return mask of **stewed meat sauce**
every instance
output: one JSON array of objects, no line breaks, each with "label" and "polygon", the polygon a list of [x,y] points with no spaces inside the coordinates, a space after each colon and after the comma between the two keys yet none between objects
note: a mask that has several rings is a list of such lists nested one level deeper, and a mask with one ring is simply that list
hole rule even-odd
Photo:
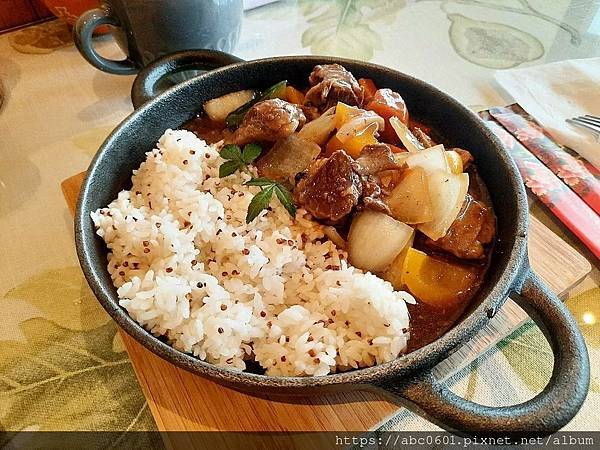
[{"label": "stewed meat sauce", "polygon": [[[490,262],[495,235],[495,218],[487,190],[478,175],[473,156],[466,150],[448,146],[446,153],[450,154],[457,173],[468,177],[469,185],[457,214],[441,236],[423,231],[417,223],[409,223],[415,230],[411,246],[418,256],[417,263],[404,265],[402,277],[395,273],[377,273],[393,284],[400,278],[417,276],[415,281],[402,285],[417,298],[417,303],[408,305],[410,316],[410,338],[407,351],[412,351],[432,342],[448,331],[461,317],[478,291]],[[316,219],[329,226],[334,226],[340,239],[348,240],[352,219],[363,211],[370,210],[397,218],[389,198],[394,195],[394,187],[406,183],[409,171],[418,182],[418,174],[397,155],[407,151],[389,126],[397,105],[392,103],[382,106],[379,102],[372,109],[386,120],[386,133],[373,133],[371,139],[364,139],[364,134],[373,129],[366,114],[364,123],[335,111],[336,128],[339,120],[355,121],[355,127],[363,127],[353,139],[364,140],[356,152],[348,142],[336,142],[336,134],[315,139],[323,151],[318,158],[309,152],[281,169],[309,164],[304,170],[283,179],[295,180],[292,197],[297,206],[305,209]],[[362,108],[370,109],[367,101],[374,96],[363,79],[358,81],[343,67],[335,64],[315,67],[309,78],[309,87],[293,91],[302,101],[293,103],[277,97],[254,103],[236,129],[230,129],[222,122],[214,122],[202,113],[182,125],[209,143],[223,142],[240,145],[257,142],[263,146],[263,155],[292,143],[296,144],[309,133],[303,127],[319,128],[312,121],[322,121],[321,127],[332,121],[325,111],[340,104],[351,108],[351,114],[363,114]],[[409,116],[405,105],[401,104],[396,116],[403,120],[416,145],[428,149],[447,141],[424,123]],[[401,97],[393,92],[388,97],[397,102]],[[280,154],[268,160],[285,161]],[[428,218],[424,207],[423,220]],[[385,140],[392,133],[394,139]]]}]

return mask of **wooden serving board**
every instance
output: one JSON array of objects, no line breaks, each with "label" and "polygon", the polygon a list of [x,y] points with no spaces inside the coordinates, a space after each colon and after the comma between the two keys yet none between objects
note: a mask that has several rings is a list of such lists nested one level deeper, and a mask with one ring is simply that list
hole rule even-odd
[{"label": "wooden serving board", "polygon": [[[276,399],[258,398],[235,391],[176,367],[155,355],[122,331],[122,336],[135,371],[159,430],[166,431],[360,431],[372,429],[398,411],[400,407],[371,392],[344,392],[330,395],[309,397],[289,403]],[[531,219],[529,235],[529,253],[534,270],[557,294],[562,294],[582,279],[591,269],[589,262],[535,218]],[[449,376],[475,359],[526,320],[527,316],[512,300],[508,300],[486,329],[482,330],[472,341],[435,368],[436,375],[441,379]],[[64,181],[62,185],[63,194],[73,214],[84,172]]]}]

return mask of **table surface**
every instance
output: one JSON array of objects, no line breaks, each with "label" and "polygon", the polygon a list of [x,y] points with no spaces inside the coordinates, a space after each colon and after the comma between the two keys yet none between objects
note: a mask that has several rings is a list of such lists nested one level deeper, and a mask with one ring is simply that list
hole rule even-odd
[{"label": "table surface", "polygon": [[[115,326],[92,296],[79,269],[73,245],[72,221],[58,187],[62,180],[85,169],[105,135],[132,110],[128,94],[133,79],[100,73],[84,62],[70,42],[67,27],[55,22],[0,36],[0,78],[5,96],[0,115],[0,304],[0,428],[11,430],[32,429],[143,430],[156,428]],[[341,0],[327,2],[285,1],[246,13],[242,37],[235,54],[247,59],[284,54],[332,54],[384,64],[428,81],[476,109],[510,102],[493,80],[494,70],[566,59],[600,55],[600,1],[512,0],[381,1]],[[457,394],[485,404],[500,405],[530,398],[544,386],[551,372],[552,358],[548,345],[534,325],[528,324],[447,382]],[[597,261],[537,203],[531,203],[534,214],[586,256],[595,267],[590,276],[571,292],[567,303],[581,325],[589,349],[592,366],[592,385],[584,407],[567,428],[571,430],[600,430],[597,414],[600,403],[600,280]],[[404,409],[384,427],[388,430],[430,430],[436,427]],[[119,53],[108,37],[97,42],[102,53],[114,56]]]},{"label": "table surface", "polygon": [[[349,389],[333,394],[304,397],[291,402],[272,396],[258,397],[236,391],[177,367],[155,355],[121,330],[121,337],[153,417],[160,431],[326,431],[362,431],[375,428],[401,411],[401,406],[381,392]],[[532,216],[529,223],[528,246],[532,269],[553,291],[561,296],[583,279],[592,270],[589,262],[575,250]],[[437,380],[444,380],[458,372],[528,320],[528,316],[509,298],[491,321],[468,342],[434,368],[433,373]],[[85,174],[82,172],[62,182],[61,188],[70,212],[74,214],[79,193]],[[237,405],[224,414],[223,404]]]}]

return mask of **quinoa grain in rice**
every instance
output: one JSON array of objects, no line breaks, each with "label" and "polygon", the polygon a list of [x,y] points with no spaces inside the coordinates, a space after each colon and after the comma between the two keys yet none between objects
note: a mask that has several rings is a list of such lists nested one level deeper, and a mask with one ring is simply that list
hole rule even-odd
[{"label": "quinoa grain in rice", "polygon": [[[204,102],[204,110],[183,124],[180,131],[167,130],[133,176],[131,190],[121,192],[109,206],[92,214],[98,233],[110,247],[108,269],[117,288],[120,305],[151,333],[165,338],[173,347],[220,366],[258,371],[257,365],[270,376],[319,375],[385,363],[434,341],[456,325],[480,287],[490,263],[496,237],[496,221],[493,208],[470,151],[459,148],[445,149],[443,137],[410,115],[401,94],[386,87],[377,88],[373,80],[359,79],[339,64],[315,65],[305,90],[295,88],[283,80],[263,90],[234,92]],[[374,91],[365,97],[364,86]]]}]

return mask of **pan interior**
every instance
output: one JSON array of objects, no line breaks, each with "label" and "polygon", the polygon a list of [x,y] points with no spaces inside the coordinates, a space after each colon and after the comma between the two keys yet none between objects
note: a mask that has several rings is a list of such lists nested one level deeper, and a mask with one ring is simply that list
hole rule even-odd
[{"label": "pan interior", "polygon": [[[116,292],[106,268],[107,251],[103,241],[96,236],[89,213],[110,203],[122,189],[129,189],[132,170],[137,169],[166,128],[176,128],[199,111],[204,101],[241,89],[263,88],[284,79],[295,85],[304,85],[314,64],[330,62],[334,59],[311,57],[287,57],[241,63],[208,73],[172,88],[131,115],[108,138],[100,149],[90,167],[78,208],[76,227],[78,252],[88,281],[103,305],[116,321],[145,345],[176,363],[184,359],[187,369],[206,373],[208,364],[178,352],[142,330],[118,304]],[[503,301],[517,273],[525,252],[523,241],[526,225],[526,202],[520,178],[510,158],[475,115],[452,99],[434,88],[420,81],[386,68],[353,61],[340,62],[357,77],[370,77],[379,86],[386,86],[400,93],[405,100],[409,110],[415,117],[420,118],[450,140],[452,144],[469,150],[475,157],[480,175],[488,188],[497,217],[498,240],[493,253],[490,270],[484,283],[460,323],[451,331],[433,343],[411,354],[384,365],[355,371],[377,373],[390,364],[397,369],[427,361],[431,364],[472,334],[474,326],[481,326],[483,310],[496,306]],[[319,378],[338,378],[341,382],[346,374],[334,374]],[[228,369],[216,369],[212,365],[211,372],[228,373]]]}]

